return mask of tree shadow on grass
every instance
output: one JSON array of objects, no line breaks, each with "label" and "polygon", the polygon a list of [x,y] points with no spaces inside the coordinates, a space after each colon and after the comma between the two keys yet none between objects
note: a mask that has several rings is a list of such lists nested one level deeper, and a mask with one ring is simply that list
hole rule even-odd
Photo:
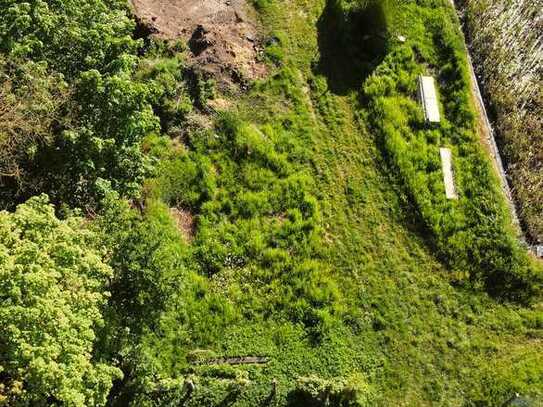
[{"label": "tree shadow on grass", "polygon": [[320,59],[314,68],[314,73],[323,75],[327,78],[329,88],[334,94],[345,95],[352,91],[360,88],[365,80],[382,61],[386,55],[387,39],[386,21],[383,8],[379,4],[371,5],[364,9],[347,13],[343,12],[338,4],[338,0],[328,0],[325,8],[317,23],[318,37],[318,43],[320,54]]}]

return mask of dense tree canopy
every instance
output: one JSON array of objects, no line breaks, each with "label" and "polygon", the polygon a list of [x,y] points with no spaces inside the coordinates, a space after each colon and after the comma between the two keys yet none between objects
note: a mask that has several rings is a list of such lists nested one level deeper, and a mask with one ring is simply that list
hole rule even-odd
[{"label": "dense tree canopy", "polygon": [[76,78],[80,72],[98,68],[101,72],[114,70],[118,59],[121,55],[134,52],[138,43],[131,37],[135,22],[127,16],[127,3],[119,0],[69,0],[57,1],[31,0],[27,1],[4,0],[0,2],[0,49],[13,57],[47,61],[52,68],[70,77]]},{"label": "dense tree canopy", "polygon": [[103,262],[96,235],[87,230],[83,220],[74,216],[62,221],[55,217],[53,208],[44,196],[32,199],[12,213],[0,212],[0,327],[0,403],[14,406],[64,404],[74,406],[103,405],[113,380],[121,375],[118,370],[93,358],[94,329],[102,323],[101,308],[109,294],[103,289],[113,271]]},{"label": "dense tree canopy", "polygon": [[[0,3],[0,50],[4,56],[0,61],[0,94],[10,94],[6,104],[0,111],[0,145],[3,149],[0,181],[6,188],[3,192],[4,208],[17,199],[24,199],[36,193],[47,192],[55,202],[62,202],[81,207],[93,207],[103,192],[99,187],[101,180],[106,180],[123,195],[136,195],[147,169],[146,162],[140,150],[140,143],[145,135],[158,129],[159,120],[154,114],[150,104],[153,95],[151,86],[132,80],[138,64],[137,52],[142,42],[132,38],[135,23],[127,14],[127,4],[122,1],[91,0],[79,1],[35,1],[23,2],[4,0]],[[20,161],[26,161],[24,172],[21,168]]]}]

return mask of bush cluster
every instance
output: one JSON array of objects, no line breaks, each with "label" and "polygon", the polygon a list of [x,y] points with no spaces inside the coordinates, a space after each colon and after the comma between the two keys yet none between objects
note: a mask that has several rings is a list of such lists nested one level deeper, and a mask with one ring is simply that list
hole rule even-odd
[{"label": "bush cluster", "polygon": [[323,379],[317,376],[301,377],[297,379],[297,386],[292,395],[298,405],[302,405],[310,407],[330,406],[347,407],[362,407],[371,406],[374,398],[374,391],[361,374],[355,374],[345,379],[341,378],[329,379]]}]

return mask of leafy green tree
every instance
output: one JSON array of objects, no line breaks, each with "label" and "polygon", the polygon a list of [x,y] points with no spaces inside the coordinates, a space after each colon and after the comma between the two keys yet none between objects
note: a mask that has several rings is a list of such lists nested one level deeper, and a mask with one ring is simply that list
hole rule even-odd
[{"label": "leafy green tree", "polygon": [[159,131],[159,120],[154,114],[149,101],[149,88],[144,84],[132,81],[133,61],[132,57],[127,57],[127,66],[125,70],[113,75],[102,75],[96,69],[82,73],[70,109],[71,123],[66,123],[66,128],[56,138],[54,144],[43,150],[39,160],[39,177],[47,180],[47,191],[51,191],[56,201],[61,201],[80,207],[94,207],[102,195],[101,180],[105,180],[123,196],[133,196],[137,194],[148,168],[146,159],[140,147],[141,142],[146,135],[154,131]]},{"label": "leafy green tree", "polygon": [[0,0],[0,50],[13,57],[26,58],[36,61],[46,61],[55,70],[63,73],[68,77],[77,77],[79,73],[92,69],[98,69],[102,72],[116,70],[116,62],[121,55],[135,52],[138,42],[131,38],[135,23],[127,14],[127,2],[120,0],[30,0],[26,1],[10,0]]},{"label": "leafy green tree", "polygon": [[123,380],[116,383],[109,397],[110,405],[141,405],[133,400],[134,396],[140,392],[146,393],[150,388],[154,388],[157,371],[162,362],[158,362],[151,357],[157,350],[148,342],[153,335],[163,329],[163,319],[165,311],[174,308],[185,319],[185,303],[191,294],[190,271],[190,253],[171,218],[168,207],[151,199],[146,202],[143,214],[130,208],[127,201],[120,199],[118,194],[109,190],[101,203],[100,215],[93,224],[108,250],[109,263],[114,270],[110,283],[111,297],[104,312],[105,326],[100,330],[97,347],[108,360],[115,359],[123,372]]},{"label": "leafy green tree", "polygon": [[83,406],[104,405],[113,380],[122,376],[118,369],[95,359],[93,353],[96,327],[103,323],[101,309],[109,294],[103,289],[113,272],[103,261],[96,234],[88,230],[83,219],[71,216],[66,220],[57,219],[47,197],[43,195],[20,205],[14,213],[0,212],[0,327],[0,404],[20,406],[35,405],[58,405]]},{"label": "leafy green tree", "polygon": [[[0,0],[0,57],[21,67],[10,68],[6,77],[0,76],[0,93],[10,94],[7,113],[0,109],[0,146],[10,146],[1,157],[6,156],[5,164],[0,167],[9,166],[0,182],[10,187],[3,200],[8,203],[14,196],[26,198],[40,192],[47,192],[52,200],[74,206],[94,208],[101,197],[100,181],[105,180],[124,197],[136,195],[148,167],[140,147],[143,137],[159,129],[160,122],[151,105],[161,97],[154,86],[134,79],[139,59],[138,50],[142,43],[132,38],[135,23],[129,16],[126,2],[119,0],[47,0],[33,0],[25,2]],[[20,176],[21,171],[28,175],[24,180]]]}]

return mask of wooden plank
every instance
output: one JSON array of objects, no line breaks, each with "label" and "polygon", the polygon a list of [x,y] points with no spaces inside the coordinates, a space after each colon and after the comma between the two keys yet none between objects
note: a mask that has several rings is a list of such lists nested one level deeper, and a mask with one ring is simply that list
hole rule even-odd
[{"label": "wooden plank", "polygon": [[269,360],[267,357],[255,356],[247,356],[243,357],[233,357],[215,358],[203,360],[197,360],[191,363],[197,365],[215,365],[228,364],[233,365],[256,364],[265,364],[269,362]]},{"label": "wooden plank", "polygon": [[440,117],[439,106],[435,84],[434,78],[430,76],[422,76],[422,74],[419,78],[419,96],[424,112],[426,121],[430,123],[439,123],[441,118]]},{"label": "wooden plank", "polygon": [[450,149],[446,148],[440,148],[440,154],[441,158],[444,177],[444,181],[446,194],[447,199],[458,199],[458,194],[457,194],[454,182],[454,177],[452,167],[452,153]]}]

